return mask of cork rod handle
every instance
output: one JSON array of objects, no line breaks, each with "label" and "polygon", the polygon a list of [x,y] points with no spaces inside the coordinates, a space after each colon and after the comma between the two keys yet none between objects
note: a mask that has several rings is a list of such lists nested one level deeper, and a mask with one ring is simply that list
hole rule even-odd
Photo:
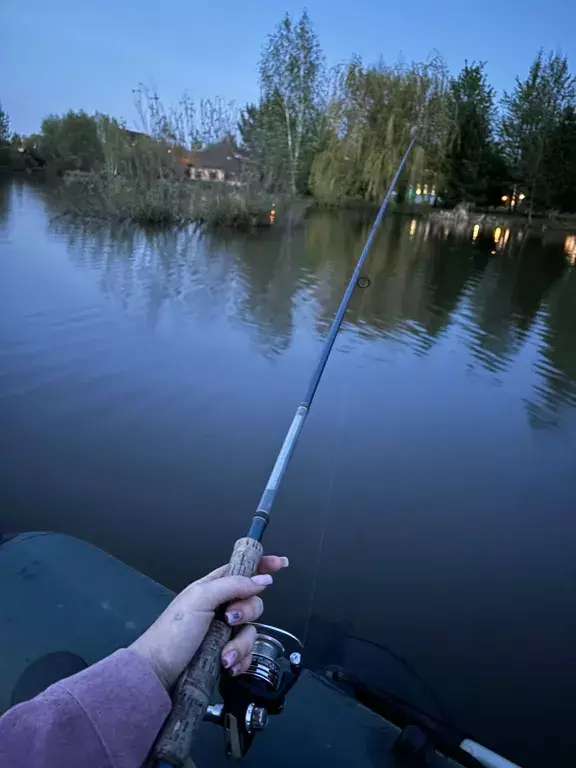
[{"label": "cork rod handle", "polygon": [[[220,674],[222,649],[231,637],[231,628],[221,620],[214,619],[202,644],[190,663],[177,682],[172,695],[172,709],[154,746],[154,756],[156,761],[162,761],[178,768],[182,767],[189,756],[195,732],[203,718]],[[242,538],[236,542],[227,570],[227,575],[240,575],[250,577],[255,574],[263,549],[259,542],[250,538]]]}]

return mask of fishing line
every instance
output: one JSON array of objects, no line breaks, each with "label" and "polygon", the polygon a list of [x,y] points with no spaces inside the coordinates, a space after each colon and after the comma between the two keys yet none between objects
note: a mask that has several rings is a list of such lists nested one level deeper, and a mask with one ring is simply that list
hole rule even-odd
[{"label": "fishing line", "polygon": [[[326,530],[330,514],[333,510],[332,502],[339,455],[335,448],[332,455],[332,464],[327,494],[321,518],[320,528],[310,591],[303,635],[303,644],[306,648],[313,609],[315,603],[326,534]],[[446,709],[433,686],[424,679],[417,670],[415,666],[400,654],[384,644],[347,632],[346,637],[372,646],[386,653],[399,664],[406,669],[408,673],[416,679],[429,696],[439,715],[437,721],[447,725],[451,722],[446,716]],[[339,436],[343,433],[349,410],[349,404],[350,380],[341,380],[338,398],[338,415],[335,445],[340,445]],[[363,291],[357,314],[358,322],[363,319],[368,291],[364,289],[371,287],[370,268],[358,279],[357,284]],[[429,717],[430,713],[421,712]],[[405,703],[417,709],[413,704]],[[370,261],[374,258],[372,254]]]},{"label": "fishing line", "polygon": [[[312,612],[316,597],[317,585],[324,544],[326,526],[327,524],[329,515],[332,510],[332,500],[338,455],[336,447],[335,447],[332,454],[332,465],[327,494],[320,522],[320,532],[316,554],[316,559],[313,574],[303,637],[303,645],[306,646]],[[343,397],[344,387],[344,383],[341,383],[338,400],[338,416],[337,437],[341,432],[345,401]],[[338,440],[335,440],[335,446],[338,445]]]},{"label": "fishing line", "polygon": [[[451,725],[449,718],[446,717],[446,710],[444,706],[432,685],[423,678],[417,670],[415,666],[404,657],[387,646],[367,638],[352,634],[347,634],[348,638],[370,645],[388,654],[401,665],[421,684],[423,688],[429,695],[432,702],[440,714],[440,716],[434,718],[436,721],[446,725]],[[418,710],[419,708],[409,702],[403,701]],[[423,714],[430,716],[430,714],[420,709]],[[403,700],[400,697],[396,696],[399,700]]]},{"label": "fishing line", "polygon": [[[324,545],[326,528],[329,516],[333,509],[332,501],[338,460],[338,453],[335,446],[332,457],[332,464],[327,494],[320,523],[320,531],[316,553],[316,558],[314,567],[303,636],[303,645],[306,647],[313,607],[316,599],[317,586]],[[342,443],[338,438],[343,434],[345,419],[349,402],[350,381],[341,377],[338,398],[338,414],[335,444],[336,447]],[[366,290],[371,284],[371,279],[364,275],[357,279],[357,286]],[[363,290],[358,312],[358,319],[362,319],[367,292]]]}]

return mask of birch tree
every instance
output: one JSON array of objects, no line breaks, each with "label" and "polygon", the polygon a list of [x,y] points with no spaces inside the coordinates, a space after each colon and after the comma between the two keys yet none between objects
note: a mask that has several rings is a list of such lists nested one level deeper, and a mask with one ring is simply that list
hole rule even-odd
[{"label": "birch tree", "polygon": [[307,182],[308,172],[315,146],[318,141],[322,107],[321,82],[323,59],[318,39],[312,28],[308,15],[305,10],[299,21],[295,24],[288,13],[269,37],[260,62],[261,104],[276,105],[275,120],[269,122],[285,149],[288,167],[290,192],[295,195]]}]

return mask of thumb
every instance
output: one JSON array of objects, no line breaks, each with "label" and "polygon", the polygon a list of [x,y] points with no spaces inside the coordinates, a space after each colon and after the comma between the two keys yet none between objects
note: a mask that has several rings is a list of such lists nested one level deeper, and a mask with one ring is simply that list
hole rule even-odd
[{"label": "thumb", "polygon": [[251,578],[240,576],[226,576],[199,584],[198,596],[199,600],[198,609],[203,610],[214,611],[218,606],[236,599],[245,599],[262,593],[265,587],[273,583],[272,575],[264,574],[259,574]]}]

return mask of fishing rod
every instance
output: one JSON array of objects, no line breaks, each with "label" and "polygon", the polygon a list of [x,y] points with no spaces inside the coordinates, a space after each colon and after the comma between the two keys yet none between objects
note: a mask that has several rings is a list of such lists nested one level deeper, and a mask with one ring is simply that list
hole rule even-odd
[{"label": "fishing rod", "polygon": [[[222,677],[221,692],[225,700],[227,695],[233,701],[227,712],[222,705],[209,706],[209,701],[220,675],[220,658],[223,647],[230,640],[231,628],[217,613],[201,646],[177,682],[172,698],[172,708],[153,750],[157,768],[182,768],[189,755],[195,731],[204,719],[226,726],[229,736],[229,753],[240,758],[250,744],[254,733],[265,726],[267,715],[281,711],[286,693],[295,683],[301,667],[301,657],[298,651],[291,654],[289,668],[281,672],[281,657],[285,650],[279,639],[270,635],[258,635],[253,652],[254,662],[247,675],[234,681],[233,690],[226,676]],[[262,541],[277,492],[305,422],[353,292],[395,188],[416,141],[415,131],[397,169],[382,203],[334,318],[304,398],[296,411],[272,470],[246,536],[236,541],[226,574],[253,577],[263,552]],[[277,629],[280,634],[301,646],[296,637]],[[276,628],[264,627],[266,631]],[[241,681],[248,676],[248,682]]]}]

